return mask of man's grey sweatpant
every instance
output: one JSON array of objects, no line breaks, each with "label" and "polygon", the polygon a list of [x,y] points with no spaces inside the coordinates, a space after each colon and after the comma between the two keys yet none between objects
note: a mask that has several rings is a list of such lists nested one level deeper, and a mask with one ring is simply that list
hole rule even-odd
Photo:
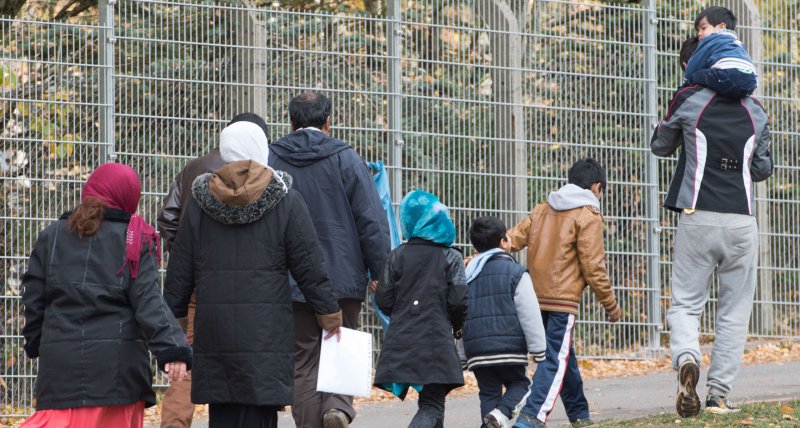
[{"label": "man's grey sweatpant", "polygon": [[681,213],[674,245],[674,256],[671,285],[671,305],[667,317],[671,329],[670,342],[673,365],[676,370],[685,359],[692,358],[699,364],[701,360],[699,337],[700,316],[709,297],[712,272],[718,268],[719,290],[715,326],[715,335],[707,384],[710,394],[726,396],[729,392],[742,358],[755,292],[758,245],[758,233],[755,217],[745,215],[697,211],[692,214]]}]

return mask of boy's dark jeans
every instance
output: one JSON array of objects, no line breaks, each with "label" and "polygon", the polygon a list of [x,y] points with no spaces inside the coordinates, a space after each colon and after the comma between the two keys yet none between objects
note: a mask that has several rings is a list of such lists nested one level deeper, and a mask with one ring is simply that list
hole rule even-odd
[{"label": "boy's dark jeans", "polygon": [[446,396],[452,388],[452,386],[435,384],[426,384],[419,394],[418,405],[418,411],[407,428],[444,428],[444,418],[445,402]]},{"label": "boy's dark jeans", "polygon": [[[482,418],[495,409],[500,410],[506,417],[513,418],[512,414],[517,407],[524,403],[530,387],[530,381],[526,372],[527,367],[523,365],[510,365],[508,366],[492,366],[475,368],[473,372],[478,382],[481,413]],[[502,393],[505,386],[505,394]]]},{"label": "boy's dark jeans", "polygon": [[734,68],[729,69],[710,68],[699,70],[686,78],[690,84],[700,84],[716,92],[721,96],[732,99],[740,99],[751,95],[757,87],[757,78],[756,74],[743,72]]},{"label": "boy's dark jeans", "polygon": [[590,417],[588,403],[583,391],[583,384],[572,344],[572,334],[575,322],[575,315],[565,313],[542,311],[542,318],[545,326],[547,347],[545,361],[539,363],[532,380],[530,395],[521,413],[544,422],[554,407],[557,399],[560,395],[570,422],[587,421]]}]

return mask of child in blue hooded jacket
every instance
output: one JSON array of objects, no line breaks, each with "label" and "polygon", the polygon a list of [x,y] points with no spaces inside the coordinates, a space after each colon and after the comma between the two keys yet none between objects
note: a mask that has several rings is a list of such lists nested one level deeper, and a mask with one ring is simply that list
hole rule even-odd
[{"label": "child in blue hooded jacket", "polygon": [[685,67],[685,79],[684,86],[699,84],[708,88],[727,98],[740,99],[751,95],[757,87],[757,72],[752,60],[734,31],[737,19],[733,12],[726,8],[714,6],[704,9],[697,17],[695,21],[695,28],[697,32],[696,48]]},{"label": "child in blue hooded jacket", "polygon": [[380,309],[392,319],[384,340],[377,366],[374,384],[404,399],[409,387],[419,391],[419,409],[408,427],[416,428],[435,428],[444,426],[444,409],[445,397],[451,390],[464,384],[463,375],[454,339],[460,337],[467,309],[467,297],[462,255],[451,246],[455,239],[455,228],[449,217],[448,210],[434,195],[417,189],[405,196],[400,206],[401,228],[407,242],[390,253],[381,274],[376,292],[376,301]]}]

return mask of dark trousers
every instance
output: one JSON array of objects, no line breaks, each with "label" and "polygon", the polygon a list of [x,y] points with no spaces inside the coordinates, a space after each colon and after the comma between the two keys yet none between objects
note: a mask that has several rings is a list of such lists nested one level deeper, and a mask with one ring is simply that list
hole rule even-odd
[{"label": "dark trousers", "polygon": [[272,406],[259,406],[228,403],[223,403],[215,404],[213,403],[209,405],[209,428],[277,428],[277,413],[280,407]]},{"label": "dark trousers", "polygon": [[[317,380],[322,333],[315,316],[313,309],[307,303],[293,302],[294,334],[295,343],[294,354],[294,390],[293,403],[291,407],[295,425],[299,428],[322,428],[322,416],[325,411],[332,409],[337,409],[345,412],[351,421],[355,418],[356,412],[352,405],[353,397],[341,395],[317,392]],[[344,299],[339,301],[343,317],[343,326],[352,329],[357,329],[362,302],[354,299]]]},{"label": "dark trousers", "polygon": [[[512,415],[517,407],[522,405],[526,401],[531,383],[526,372],[527,367],[522,365],[511,365],[507,366],[491,366],[475,368],[473,372],[476,378],[479,389],[481,416],[485,416],[493,410],[498,409],[506,416],[513,420]],[[502,392],[505,386],[505,394]]]},{"label": "dark trousers", "polygon": [[407,428],[444,428],[444,413],[446,396],[453,387],[449,385],[431,384],[426,384],[419,394],[418,405],[418,411]]},{"label": "dark trousers", "polygon": [[700,84],[714,91],[724,97],[734,99],[740,99],[751,95],[757,87],[757,76],[753,73],[746,73],[734,68],[728,69],[709,68],[707,69],[701,69],[688,76],[690,82]]},{"label": "dark trousers", "polygon": [[572,334],[575,322],[575,315],[555,312],[542,311],[542,317],[546,332],[547,349],[545,361],[539,363],[532,379],[530,394],[521,413],[540,420],[546,422],[547,417],[554,408],[556,399],[560,395],[570,422],[589,420],[589,413],[588,402],[583,391],[583,384],[572,344]]}]

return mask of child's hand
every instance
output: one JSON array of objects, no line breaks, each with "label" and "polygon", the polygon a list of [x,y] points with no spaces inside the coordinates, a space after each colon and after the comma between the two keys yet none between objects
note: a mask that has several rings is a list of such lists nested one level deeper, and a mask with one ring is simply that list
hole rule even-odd
[{"label": "child's hand", "polygon": [[618,304],[614,311],[610,312],[607,313],[608,320],[612,323],[614,323],[618,322],[621,317],[622,313],[621,314],[621,309]]},{"label": "child's hand", "polygon": [[187,374],[187,370],[186,363],[181,361],[175,361],[166,364],[164,368],[165,372],[168,373],[170,382],[174,382],[183,380]]}]

